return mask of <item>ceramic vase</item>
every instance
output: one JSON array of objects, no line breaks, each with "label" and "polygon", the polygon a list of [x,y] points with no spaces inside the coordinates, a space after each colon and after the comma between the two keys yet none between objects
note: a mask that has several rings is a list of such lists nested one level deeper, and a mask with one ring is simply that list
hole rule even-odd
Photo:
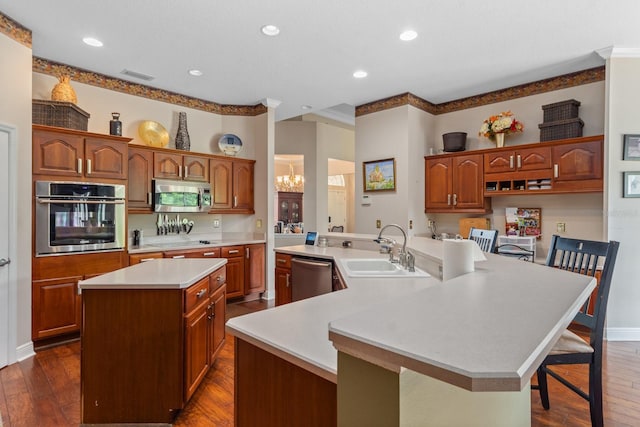
[{"label": "ceramic vase", "polygon": [[176,149],[184,150],[189,151],[190,149],[190,140],[187,128],[186,113],[184,112],[179,112],[178,128],[175,140],[175,145]]},{"label": "ceramic vase", "polygon": [[504,147],[505,134],[503,133],[497,133],[496,135],[495,133],[496,142],[496,146],[497,148]]}]

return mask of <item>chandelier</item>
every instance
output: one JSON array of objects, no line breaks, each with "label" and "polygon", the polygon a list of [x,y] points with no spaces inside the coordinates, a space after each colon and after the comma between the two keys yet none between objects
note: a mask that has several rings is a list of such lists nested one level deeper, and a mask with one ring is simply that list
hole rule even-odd
[{"label": "chandelier", "polygon": [[275,187],[277,191],[290,192],[304,192],[304,177],[301,175],[296,175],[294,172],[293,166],[290,162],[289,167],[289,175],[281,175],[276,177]]}]

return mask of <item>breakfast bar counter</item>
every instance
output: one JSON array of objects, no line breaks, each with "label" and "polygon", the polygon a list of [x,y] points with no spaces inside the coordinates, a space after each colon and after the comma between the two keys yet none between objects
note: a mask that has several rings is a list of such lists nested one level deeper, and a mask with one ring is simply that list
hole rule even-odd
[{"label": "breakfast bar counter", "polygon": [[[343,387],[338,405],[338,419],[354,421],[350,416],[365,411],[376,417],[395,411],[406,420],[422,416],[402,405],[416,397],[405,395],[407,382],[422,393],[447,393],[452,396],[463,393],[450,401],[466,402],[482,399],[485,407],[511,407],[517,418],[478,418],[474,425],[489,422],[493,425],[528,425],[530,407],[528,386],[530,377],[596,285],[593,278],[487,253],[487,261],[475,263],[475,271],[443,282],[435,278],[376,278],[348,277],[337,262],[348,289],[232,319],[227,324],[227,328],[236,338]],[[364,402],[362,398],[344,398],[355,393],[361,396],[374,393],[381,388],[389,390],[385,372],[394,375],[397,385],[396,408]],[[372,258],[382,256],[374,252],[339,248],[299,247],[276,249],[302,255],[320,251],[336,260],[346,256],[362,258],[365,251]],[[407,245],[411,250],[432,258],[442,253],[441,242],[429,239],[413,238]],[[353,372],[366,372],[371,381],[363,381],[363,376],[353,376]],[[450,406],[442,406],[451,416],[454,411]],[[425,386],[424,379],[438,383]]]}]

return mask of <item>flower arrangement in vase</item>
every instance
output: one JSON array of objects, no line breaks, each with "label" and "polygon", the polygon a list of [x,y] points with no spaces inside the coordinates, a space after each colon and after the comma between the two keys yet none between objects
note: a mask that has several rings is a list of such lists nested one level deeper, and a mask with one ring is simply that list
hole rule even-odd
[{"label": "flower arrangement in vase", "polygon": [[484,121],[479,131],[479,136],[485,137],[496,142],[497,147],[501,147],[504,146],[504,136],[511,133],[522,132],[524,129],[524,125],[513,117],[513,114],[510,110],[490,117]]}]

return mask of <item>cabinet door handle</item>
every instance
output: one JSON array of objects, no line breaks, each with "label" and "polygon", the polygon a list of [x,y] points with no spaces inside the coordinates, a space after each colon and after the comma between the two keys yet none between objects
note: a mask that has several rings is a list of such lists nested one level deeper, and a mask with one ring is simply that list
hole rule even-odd
[{"label": "cabinet door handle", "polygon": [[150,206],[152,203],[152,194],[153,193],[149,192],[147,194],[147,202]]},{"label": "cabinet door handle", "polygon": [[200,298],[206,294],[207,290],[208,289],[204,288],[200,290],[196,295],[197,298]]},{"label": "cabinet door handle", "polygon": [[184,259],[185,257],[185,255],[176,255],[171,257],[174,259]]},{"label": "cabinet door handle", "polygon": [[250,257],[250,252],[248,247],[246,248],[245,249],[245,255],[246,259],[249,259]]},{"label": "cabinet door handle", "polygon": [[179,166],[178,177],[182,177],[182,166]]},{"label": "cabinet door handle", "polygon": [[92,166],[91,159],[87,159],[87,170],[86,174],[89,175],[92,173]]},{"label": "cabinet door handle", "polygon": [[285,259],[281,259],[282,258],[275,260],[279,263],[286,264],[287,260]]},{"label": "cabinet door handle", "polygon": [[522,166],[522,160],[521,155],[517,155],[517,167],[519,170]]},{"label": "cabinet door handle", "polygon": [[447,205],[450,206],[451,204],[451,194],[448,194],[447,197]]},{"label": "cabinet door handle", "polygon": [[290,285],[290,274],[287,273],[286,276],[286,287],[288,288]]},{"label": "cabinet door handle", "polygon": [[233,207],[237,207],[237,196],[234,196],[234,198]]},{"label": "cabinet door handle", "polygon": [[512,154],[510,157],[510,169],[513,169],[514,167],[514,159]]},{"label": "cabinet door handle", "polygon": [[139,262],[146,262],[151,261],[157,258],[144,258],[139,260],[141,261]]},{"label": "cabinet door handle", "polygon": [[187,178],[188,176],[188,166],[184,166],[184,178]]},{"label": "cabinet door handle", "polygon": [[457,204],[457,194],[454,193],[453,196],[453,205],[456,206]]},{"label": "cabinet door handle", "polygon": [[77,172],[80,174],[82,174],[83,170],[83,165],[82,167],[83,159],[79,158],[78,157],[77,164]]},{"label": "cabinet door handle", "polygon": [[554,168],[553,166],[554,172],[554,178],[558,178],[559,174],[559,168],[558,164],[554,164]]},{"label": "cabinet door handle", "polygon": [[218,276],[216,280],[218,282],[216,283],[220,283],[224,282],[225,279],[224,276]]},{"label": "cabinet door handle", "polygon": [[215,252],[206,252],[202,254],[204,255],[202,256],[215,256]]},{"label": "cabinet door handle", "polygon": [[231,254],[235,254],[239,253],[239,250],[229,250],[228,253]]}]

